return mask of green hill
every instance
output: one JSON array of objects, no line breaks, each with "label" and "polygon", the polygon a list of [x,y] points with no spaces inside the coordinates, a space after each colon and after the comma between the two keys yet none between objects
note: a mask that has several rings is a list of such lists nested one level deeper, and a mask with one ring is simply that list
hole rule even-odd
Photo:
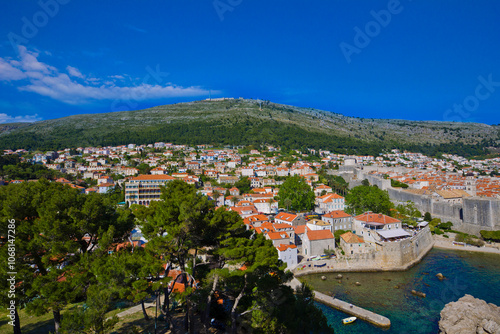
[{"label": "green hill", "polygon": [[466,123],[370,119],[348,117],[331,112],[272,103],[267,101],[260,104],[255,100],[235,99],[222,101],[199,101],[160,106],[143,110],[95,114],[86,114],[30,123],[4,124],[0,126],[0,149],[60,149],[68,147],[121,145],[131,143],[142,144],[163,141],[180,144],[257,145],[265,143],[290,148],[322,148],[341,153],[375,155],[384,150],[396,148],[417,151],[432,155],[439,153],[455,153],[467,156],[483,155],[488,153],[487,147],[497,147],[500,142],[498,127],[475,123]]}]

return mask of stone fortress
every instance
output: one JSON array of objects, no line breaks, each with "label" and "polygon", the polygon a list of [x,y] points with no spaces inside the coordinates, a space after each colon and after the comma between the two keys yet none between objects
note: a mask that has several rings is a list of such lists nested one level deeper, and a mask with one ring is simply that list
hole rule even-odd
[{"label": "stone fortress", "polygon": [[368,180],[372,185],[376,185],[383,190],[387,190],[392,201],[396,203],[403,203],[409,201],[413,202],[422,213],[429,212],[434,217],[439,218],[444,222],[450,221],[454,224],[453,229],[472,234],[479,235],[480,230],[500,230],[500,200],[495,198],[487,197],[477,197],[475,193],[475,182],[473,178],[468,178],[466,182],[466,190],[471,196],[465,197],[458,203],[453,203],[445,201],[430,195],[422,195],[414,193],[398,188],[391,187],[390,179],[385,179],[377,175],[370,174],[370,172],[390,172],[396,170],[401,173],[405,173],[408,169],[404,167],[391,167],[359,166],[350,162],[333,173],[341,176],[348,182],[350,188],[360,185],[364,179]]}]

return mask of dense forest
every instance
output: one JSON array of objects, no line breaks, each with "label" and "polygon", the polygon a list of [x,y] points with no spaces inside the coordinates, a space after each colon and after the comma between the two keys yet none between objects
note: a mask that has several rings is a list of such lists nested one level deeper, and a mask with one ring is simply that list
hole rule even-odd
[{"label": "dense forest", "polygon": [[315,148],[345,154],[374,155],[396,149],[420,152],[429,156],[438,156],[444,153],[458,154],[466,157],[485,156],[498,145],[500,136],[496,127],[483,124],[466,123],[423,122],[392,120],[360,119],[324,111],[287,106],[266,102],[261,106],[253,100],[233,100],[218,102],[201,101],[162,106],[145,110],[88,115],[78,115],[26,124],[13,124],[0,127],[0,149],[56,150],[71,147],[122,145],[131,143],[146,144],[162,141],[176,144],[248,145],[268,144],[290,149]]},{"label": "dense forest", "polygon": [[24,180],[39,179],[44,178],[50,180],[54,180],[60,177],[71,177],[57,171],[49,169],[45,166],[40,164],[34,164],[20,161],[19,156],[15,155],[4,155],[0,157],[0,177],[6,180]]},{"label": "dense forest", "polygon": [[141,144],[148,144],[160,141],[191,145],[201,144],[226,145],[253,145],[258,146],[264,144],[279,146],[286,150],[305,148],[321,149],[330,150],[335,153],[344,154],[371,155],[375,156],[393,149],[407,150],[413,152],[419,152],[429,156],[437,156],[444,153],[461,155],[465,157],[482,156],[489,154],[489,141],[476,144],[451,143],[431,144],[426,143],[416,144],[399,143],[391,140],[381,141],[367,141],[355,138],[338,136],[333,134],[326,134],[291,126],[275,121],[266,122],[259,120],[251,122],[237,122],[223,126],[216,122],[197,121],[184,124],[161,124],[154,127],[124,129],[120,127],[105,135],[88,134],[83,130],[72,133],[64,131],[54,130],[49,134],[38,137],[28,132],[14,135],[6,135],[1,137],[0,148],[22,148],[30,150],[58,150],[70,147],[101,146],[114,146],[132,143]]},{"label": "dense forest", "polygon": [[[161,201],[156,201],[150,206],[119,207],[113,197],[96,194],[83,194],[65,185],[43,180],[36,182],[27,182],[0,187],[0,258],[4,264],[12,263],[10,270],[16,272],[15,297],[0,294],[0,304],[6,308],[15,301],[12,317],[14,333],[19,334],[25,318],[18,316],[21,309],[34,316],[53,315],[55,333],[111,333],[119,321],[117,317],[106,315],[120,303],[142,304],[144,321],[152,322],[144,307],[144,302],[156,299],[162,321],[157,324],[163,333],[168,328],[177,333],[197,332],[214,333],[213,323],[231,333],[333,333],[321,311],[315,307],[312,292],[307,286],[294,290],[285,284],[294,276],[285,267],[271,241],[247,229],[238,213],[221,208],[216,209],[213,201],[198,193],[195,188],[178,179],[162,189]],[[143,248],[129,242],[135,225],[139,225],[147,242]],[[9,291],[9,274],[4,269],[0,274],[0,289]],[[16,246],[9,244],[7,232],[15,228]],[[204,254],[208,260],[202,262],[196,254]],[[184,320],[180,322],[172,318],[180,313]]]}]

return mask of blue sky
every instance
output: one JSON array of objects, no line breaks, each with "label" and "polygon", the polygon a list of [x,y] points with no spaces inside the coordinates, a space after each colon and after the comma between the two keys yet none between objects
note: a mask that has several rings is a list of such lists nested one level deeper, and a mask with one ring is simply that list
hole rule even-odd
[{"label": "blue sky", "polygon": [[209,95],[266,99],[274,102],[322,109],[356,117],[500,123],[500,2],[496,0],[471,1],[459,0],[403,0],[399,1],[351,0],[268,1],[246,0],[111,1],[77,0],[4,1],[0,18],[0,123],[57,118],[74,114],[134,110],[165,104],[203,99]]}]

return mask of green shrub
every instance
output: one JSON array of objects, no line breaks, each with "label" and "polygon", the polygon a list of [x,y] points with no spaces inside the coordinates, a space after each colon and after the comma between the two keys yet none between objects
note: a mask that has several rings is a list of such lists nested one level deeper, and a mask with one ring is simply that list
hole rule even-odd
[{"label": "green shrub", "polygon": [[335,249],[324,249],[324,253],[325,255],[329,255],[330,256],[335,254]]},{"label": "green shrub", "polygon": [[440,223],[437,227],[444,230],[451,230],[451,227],[454,225],[449,221],[445,223]]},{"label": "green shrub", "polygon": [[443,235],[444,233],[442,230],[436,227],[434,230],[434,233],[438,235]]},{"label": "green shrub", "polygon": [[449,238],[449,236],[445,234],[444,233],[443,237],[448,238]]},{"label": "green shrub", "polygon": [[465,242],[466,237],[465,235],[461,233],[457,233],[455,237],[455,241],[458,242]]},{"label": "green shrub", "polygon": [[467,243],[474,246],[480,247],[484,246],[484,241],[479,239],[471,239],[473,238],[469,239],[466,243]]},{"label": "green shrub", "polygon": [[500,242],[500,230],[495,231],[491,231],[481,230],[480,233],[483,239],[485,240],[497,242]]},{"label": "green shrub", "polygon": [[464,242],[464,243],[479,247],[485,246],[484,245],[484,241],[476,238],[473,236],[464,233],[460,233],[456,235],[455,240],[457,242]]},{"label": "green shrub", "polygon": [[400,187],[404,189],[408,188],[409,187],[408,184],[403,183],[397,180],[391,179],[391,186],[394,187]]},{"label": "green shrub", "polygon": [[437,226],[441,224],[441,219],[437,218],[432,219],[429,223],[432,226]]}]

